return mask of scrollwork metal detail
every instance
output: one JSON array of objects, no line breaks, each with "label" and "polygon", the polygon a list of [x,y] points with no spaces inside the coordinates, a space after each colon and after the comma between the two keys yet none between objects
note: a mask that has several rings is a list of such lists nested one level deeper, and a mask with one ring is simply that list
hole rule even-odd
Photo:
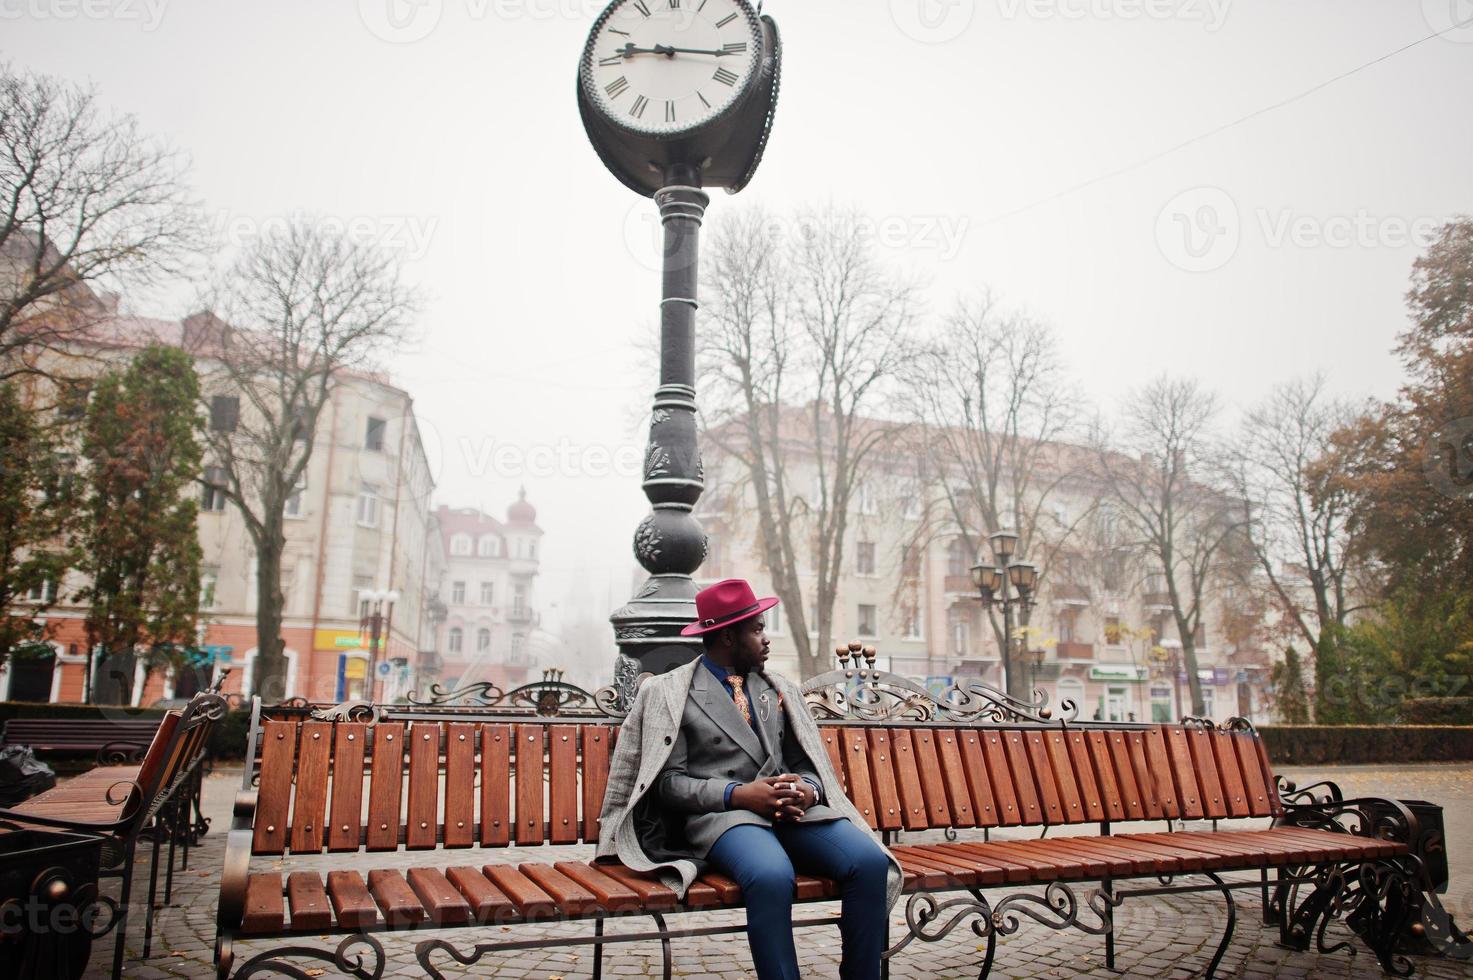
[{"label": "scrollwork metal detail", "polygon": [[372,724],[382,720],[383,708],[366,700],[352,700],[335,705],[313,708],[310,712],[310,717],[319,721],[357,722]]},{"label": "scrollwork metal detail", "polygon": [[[288,946],[264,952],[244,962],[234,974],[234,980],[245,980],[256,975],[279,974],[301,980],[307,980],[322,973],[318,969],[306,970],[285,961],[288,957],[312,959],[328,962],[343,974],[366,980],[379,980],[384,974],[386,963],[384,946],[370,933],[355,933],[345,937],[333,951],[303,946]],[[366,946],[367,950],[354,950],[359,945]]]},{"label": "scrollwork metal detail", "polygon": [[427,696],[421,696],[417,689],[406,694],[406,699],[410,704],[427,706],[464,705],[493,706],[502,702],[506,693],[493,682],[486,681],[465,685],[449,690],[437,683],[432,684]]}]

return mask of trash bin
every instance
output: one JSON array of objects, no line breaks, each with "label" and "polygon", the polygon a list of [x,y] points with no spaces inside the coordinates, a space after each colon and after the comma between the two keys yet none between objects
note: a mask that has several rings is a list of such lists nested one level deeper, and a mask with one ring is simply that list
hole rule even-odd
[{"label": "trash bin", "polygon": [[36,830],[0,831],[0,980],[76,980],[81,977],[89,960],[93,938],[110,928],[114,919],[111,910],[99,916],[105,903],[98,902],[97,885],[102,839],[92,835]]},{"label": "trash bin", "polygon": [[[1410,916],[1397,948],[1406,953],[1440,955],[1461,959],[1473,958],[1473,945],[1454,919],[1434,897],[1419,894],[1414,898]],[[1400,800],[1416,816],[1420,827],[1419,834],[1411,847],[1412,853],[1421,859],[1433,896],[1447,892],[1450,876],[1443,809],[1440,805],[1425,800]]]}]

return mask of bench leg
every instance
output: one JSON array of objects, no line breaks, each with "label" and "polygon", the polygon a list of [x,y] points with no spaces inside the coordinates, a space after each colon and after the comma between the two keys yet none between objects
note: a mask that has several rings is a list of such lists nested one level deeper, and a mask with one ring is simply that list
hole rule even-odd
[{"label": "bench leg", "polygon": [[163,901],[166,906],[172,903],[172,888],[176,847],[179,837],[181,825],[179,800],[171,801],[168,832],[169,845],[165,876],[164,897]]},{"label": "bench leg", "polygon": [[651,917],[657,925],[661,935],[660,939],[662,947],[663,969],[663,980],[672,980],[673,966],[672,946],[669,938],[667,925],[663,916],[658,913],[651,913]]},{"label": "bench leg", "polygon": [[1276,921],[1270,895],[1269,874],[1268,869],[1262,869],[1260,873],[1261,877],[1261,883],[1260,887],[1262,904],[1261,911],[1262,924],[1267,925],[1273,925]]},{"label": "bench leg", "polygon": [[131,906],[131,897],[133,870],[136,851],[136,837],[126,844],[123,856],[120,895],[116,926],[117,934],[114,945],[114,959],[111,977],[115,980],[120,980],[123,960],[125,955],[125,940]]},{"label": "bench leg", "polygon": [[[594,943],[594,961],[592,975],[592,980],[602,980],[602,964],[604,948],[603,943]],[[600,937],[604,934],[604,919],[600,917],[595,920],[595,936]]]},{"label": "bench leg", "polygon": [[159,835],[163,824],[159,818],[161,814],[154,821],[154,833],[151,845],[150,868],[147,901],[145,911],[145,933],[141,959],[148,959],[151,954],[151,944],[155,914],[155,903],[157,895],[158,873],[160,852],[163,842]]},{"label": "bench leg", "polygon": [[1107,900],[1112,897],[1112,886],[1111,879],[1107,876],[1101,880],[1101,893],[1107,898],[1104,927],[1105,955],[1106,970],[1117,973],[1121,972],[1116,965],[1116,945],[1114,911],[1114,905]]},{"label": "bench leg", "polygon": [[1226,907],[1226,924],[1222,938],[1206,971],[1205,980],[1213,980],[1231,942],[1236,927],[1236,905],[1230,889],[1216,873],[1206,872],[1206,876],[1218,886],[1224,896]]},{"label": "bench leg", "polygon": [[[314,975],[284,961],[289,958],[301,957],[328,962],[341,974],[363,980],[379,980],[385,972],[386,958],[383,946],[373,934],[361,932],[347,935],[332,952],[317,947],[287,946],[263,952],[243,962],[235,974],[238,978],[278,974],[291,977],[303,977]],[[217,975],[224,980],[228,972],[228,961],[231,957],[228,951],[220,958],[224,967],[217,966]],[[366,958],[364,952],[352,949],[359,944],[368,946],[370,955]]]}]

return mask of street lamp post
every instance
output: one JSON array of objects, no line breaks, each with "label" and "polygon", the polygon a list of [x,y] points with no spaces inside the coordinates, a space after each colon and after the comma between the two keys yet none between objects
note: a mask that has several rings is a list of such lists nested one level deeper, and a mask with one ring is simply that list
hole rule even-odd
[{"label": "street lamp post", "polygon": [[1020,612],[1033,608],[1036,602],[1037,569],[1032,563],[1014,559],[1019,538],[1017,534],[1000,530],[989,537],[997,565],[987,564],[981,560],[971,568],[972,579],[979,592],[985,610],[996,604],[1001,605],[1004,619],[1004,638],[1002,646],[1002,663],[1005,690],[1011,697],[1029,701],[1032,693],[1024,688],[1022,671],[1015,669],[1013,612],[1016,605]]},{"label": "street lamp post", "polygon": [[400,596],[395,590],[365,590],[360,593],[360,598],[368,603],[367,610],[360,620],[360,632],[368,634],[369,656],[365,694],[367,701],[375,702],[379,700],[377,665],[381,640],[391,633],[393,608]]}]

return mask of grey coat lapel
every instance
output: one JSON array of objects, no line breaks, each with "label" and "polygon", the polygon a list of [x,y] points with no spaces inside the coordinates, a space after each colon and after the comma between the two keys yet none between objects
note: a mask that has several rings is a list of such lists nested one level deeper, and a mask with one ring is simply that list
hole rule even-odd
[{"label": "grey coat lapel", "polygon": [[691,687],[692,700],[711,720],[760,765],[765,762],[766,756],[756,734],[737,709],[733,699],[710,671],[698,661]]},{"label": "grey coat lapel", "polygon": [[762,745],[768,761],[776,772],[787,764],[781,758],[781,741],[778,735],[781,724],[781,711],[778,706],[780,694],[760,675],[753,671],[748,676],[747,686]]}]

